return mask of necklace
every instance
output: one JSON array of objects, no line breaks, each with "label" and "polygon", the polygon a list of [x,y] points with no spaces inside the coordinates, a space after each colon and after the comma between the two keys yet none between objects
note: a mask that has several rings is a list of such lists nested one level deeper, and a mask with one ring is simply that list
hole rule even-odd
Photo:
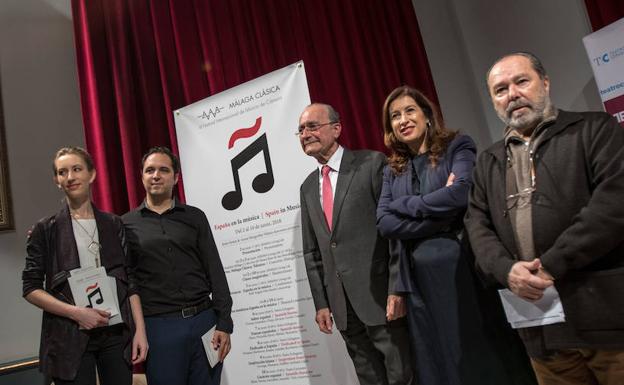
[{"label": "necklace", "polygon": [[74,216],[74,214],[71,214],[72,219],[83,231],[90,239],[91,241],[87,248],[95,257],[96,267],[99,267],[100,263],[99,262],[99,254],[101,246],[99,242],[95,241],[95,237],[97,230],[97,223],[91,235],[87,230]]}]

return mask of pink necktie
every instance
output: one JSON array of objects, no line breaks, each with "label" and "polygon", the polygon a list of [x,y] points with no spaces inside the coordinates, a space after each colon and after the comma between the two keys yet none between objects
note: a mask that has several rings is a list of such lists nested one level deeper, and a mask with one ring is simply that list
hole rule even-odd
[{"label": "pink necktie", "polygon": [[330,166],[324,165],[321,170],[323,178],[322,181],[322,203],[323,209],[328,226],[329,230],[333,229],[332,228],[333,199],[333,194],[332,190],[331,181],[329,177],[329,173],[331,170]]}]

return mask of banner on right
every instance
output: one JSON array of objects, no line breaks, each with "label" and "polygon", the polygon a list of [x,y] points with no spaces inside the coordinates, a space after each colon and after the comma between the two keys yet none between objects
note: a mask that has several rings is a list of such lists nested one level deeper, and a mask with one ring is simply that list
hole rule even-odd
[{"label": "banner on right", "polygon": [[622,127],[624,127],[624,18],[615,22],[583,38],[583,42],[589,57],[597,84],[599,89],[600,96],[606,111],[614,116]]},{"label": "banner on right", "polygon": [[605,107],[605,110],[616,118],[622,127],[624,127],[624,18],[623,18],[583,38],[583,43],[592,66],[602,101]]}]

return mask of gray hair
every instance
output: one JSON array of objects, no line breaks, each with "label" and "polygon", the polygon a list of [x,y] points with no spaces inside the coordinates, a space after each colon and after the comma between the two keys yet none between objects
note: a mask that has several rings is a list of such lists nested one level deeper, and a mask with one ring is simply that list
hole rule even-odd
[{"label": "gray hair", "polygon": [[316,103],[312,103],[306,107],[306,109],[313,106],[322,106],[326,108],[328,114],[328,118],[330,122],[336,122],[334,123],[340,122],[340,116],[333,106],[330,105],[325,103],[321,103],[315,102]]}]

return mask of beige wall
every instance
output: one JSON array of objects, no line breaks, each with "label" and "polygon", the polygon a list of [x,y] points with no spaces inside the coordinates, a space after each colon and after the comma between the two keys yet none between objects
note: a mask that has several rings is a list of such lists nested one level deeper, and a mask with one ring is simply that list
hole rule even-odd
[{"label": "beige wall", "polygon": [[81,120],[70,7],[70,0],[1,0],[0,5],[0,76],[8,153],[10,181],[16,230],[0,233],[0,310],[2,314],[0,325],[0,363],[38,355],[41,312],[21,298],[21,273],[24,263],[24,248],[27,229],[40,218],[56,211],[59,206],[61,195],[52,182],[51,157],[56,149],[67,144],[83,144],[82,124]]},{"label": "beige wall", "polygon": [[490,65],[500,56],[513,51],[530,51],[540,57],[551,78],[551,94],[555,105],[561,108],[575,110],[601,110],[602,106],[587,57],[581,39],[591,31],[583,0],[496,0],[444,0],[430,1],[412,0],[414,5],[426,48],[442,109],[448,124],[472,135],[482,148],[502,137],[502,124],[492,109],[485,85],[484,76]]}]

